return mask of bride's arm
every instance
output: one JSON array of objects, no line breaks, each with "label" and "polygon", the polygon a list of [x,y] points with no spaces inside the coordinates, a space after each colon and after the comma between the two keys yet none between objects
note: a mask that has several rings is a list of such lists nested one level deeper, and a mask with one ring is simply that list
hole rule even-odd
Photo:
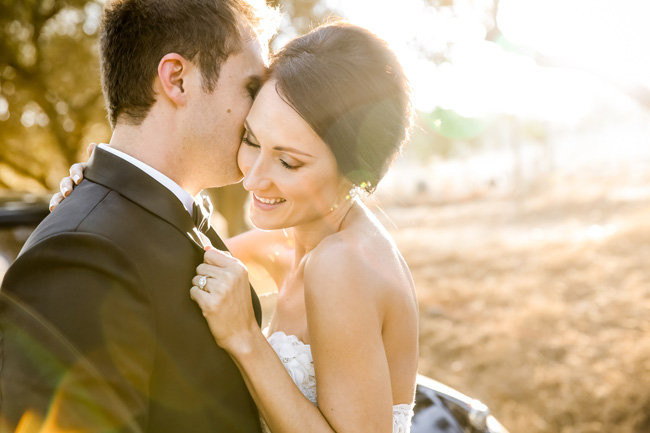
[{"label": "bride's arm", "polygon": [[225,244],[232,255],[247,265],[255,264],[264,268],[273,279],[279,288],[287,270],[290,266],[293,253],[293,247],[290,240],[282,230],[263,231],[258,229],[254,229],[224,240]]},{"label": "bride's arm", "polygon": [[384,307],[381,303],[381,294],[387,283],[368,266],[368,257],[362,257],[342,240],[330,241],[325,249],[323,243],[315,249],[305,267],[305,302],[310,340],[318,387],[318,407],[335,431],[358,432],[392,432],[392,393],[389,368],[382,337],[383,313]]},{"label": "bride's arm", "polygon": [[206,263],[196,268],[200,275],[209,275],[207,293],[193,286],[191,295],[200,305],[218,344],[228,352],[239,368],[258,407],[273,433],[324,432],[392,432],[392,397],[388,368],[381,337],[381,317],[369,289],[375,277],[365,273],[363,261],[334,248],[328,255],[313,256],[305,273],[305,297],[311,342],[317,377],[319,406],[315,407],[299,390],[254,321],[245,271],[234,259],[216,251],[206,253]]},{"label": "bride's arm", "polygon": [[228,352],[238,367],[251,394],[259,410],[273,433],[302,433],[306,431],[317,433],[335,433],[317,407],[312,404],[301,392],[289,375],[275,352],[257,326],[252,309],[247,274],[243,265],[234,258],[222,252],[212,249],[206,252],[205,263],[197,266],[197,273],[208,277],[206,286],[203,291],[197,287],[198,277],[193,278],[193,286],[190,292],[191,296],[200,306],[217,343]]}]

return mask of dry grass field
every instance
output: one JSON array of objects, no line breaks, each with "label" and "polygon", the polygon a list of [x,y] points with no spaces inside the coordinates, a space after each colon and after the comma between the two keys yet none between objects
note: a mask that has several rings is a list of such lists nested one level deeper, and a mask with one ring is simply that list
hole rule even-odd
[{"label": "dry grass field", "polygon": [[[422,197],[398,203],[382,199],[382,216],[413,272],[420,304],[420,372],[485,402],[512,433],[650,433],[650,232],[650,179],[617,179],[566,179],[516,198],[485,195],[441,202]],[[273,308],[274,296],[262,296],[267,321]],[[258,290],[265,284],[253,281]]]},{"label": "dry grass field", "polygon": [[485,402],[511,432],[542,433],[650,433],[650,229],[650,189],[639,182],[601,185],[597,178],[574,185],[561,182],[556,186],[520,199],[484,198],[455,203],[383,206],[393,225],[392,234],[411,268],[418,289],[421,318],[421,372]]}]

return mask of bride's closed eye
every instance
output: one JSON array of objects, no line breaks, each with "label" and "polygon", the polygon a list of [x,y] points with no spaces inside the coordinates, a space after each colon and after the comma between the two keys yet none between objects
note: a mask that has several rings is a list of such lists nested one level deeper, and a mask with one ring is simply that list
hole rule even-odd
[{"label": "bride's closed eye", "polygon": [[[255,148],[260,148],[260,145],[252,141],[251,137],[250,139],[250,135],[247,130],[243,135],[242,141],[248,146]],[[293,165],[295,164],[290,164],[286,161],[280,157],[279,161],[283,167],[290,170],[294,170],[301,167],[303,165],[301,164]]]},{"label": "bride's closed eye", "polygon": [[294,170],[300,167],[300,165],[291,165],[282,159],[279,159],[279,160],[283,167],[284,167],[290,170]]}]

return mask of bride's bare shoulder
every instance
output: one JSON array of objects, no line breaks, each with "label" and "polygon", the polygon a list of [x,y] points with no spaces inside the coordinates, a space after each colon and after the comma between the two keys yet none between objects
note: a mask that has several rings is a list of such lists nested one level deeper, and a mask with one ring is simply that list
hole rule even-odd
[{"label": "bride's bare shoulder", "polygon": [[357,296],[361,299],[375,299],[380,302],[410,292],[411,281],[408,269],[391,239],[387,238],[385,233],[367,227],[356,230],[346,230],[327,237],[313,250],[305,264],[305,290],[314,292],[324,290],[331,298],[336,291],[343,291],[342,295],[348,297]]}]

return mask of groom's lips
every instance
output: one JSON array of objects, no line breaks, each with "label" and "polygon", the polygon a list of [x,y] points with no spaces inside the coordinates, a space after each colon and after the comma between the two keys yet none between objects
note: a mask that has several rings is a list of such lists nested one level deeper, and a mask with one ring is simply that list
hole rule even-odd
[{"label": "groom's lips", "polygon": [[[287,201],[284,199],[270,199],[259,197],[255,194],[251,193],[253,201],[255,207],[261,210],[273,210]],[[268,201],[278,201],[274,203],[269,203]],[[268,202],[260,201],[264,200]]]}]

